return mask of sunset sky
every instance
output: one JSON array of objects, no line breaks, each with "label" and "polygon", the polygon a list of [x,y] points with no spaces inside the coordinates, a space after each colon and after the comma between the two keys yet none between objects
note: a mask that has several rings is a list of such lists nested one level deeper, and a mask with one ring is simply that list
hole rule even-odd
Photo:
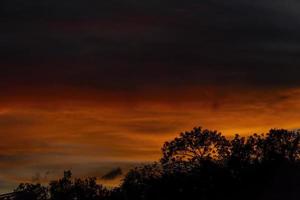
[{"label": "sunset sky", "polygon": [[138,163],[156,160],[160,157],[160,149],[164,141],[170,140],[183,131],[199,126],[220,131],[229,137],[236,133],[244,135],[256,132],[265,132],[272,128],[299,129],[300,123],[300,1],[294,0],[103,0],[1,0],[0,8],[0,193],[9,191],[22,181],[44,181],[62,174],[63,169],[72,169],[76,176],[100,176],[118,166],[128,168]]}]

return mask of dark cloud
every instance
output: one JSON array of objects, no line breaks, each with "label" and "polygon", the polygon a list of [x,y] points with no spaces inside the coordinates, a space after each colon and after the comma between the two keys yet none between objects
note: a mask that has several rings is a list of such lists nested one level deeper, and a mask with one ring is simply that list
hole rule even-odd
[{"label": "dark cloud", "polygon": [[121,168],[119,167],[114,169],[113,169],[102,176],[101,179],[106,180],[111,180],[115,179],[123,174],[123,172]]},{"label": "dark cloud", "polygon": [[159,119],[161,120],[134,120],[121,123],[120,123],[123,128],[129,130],[129,131],[137,133],[141,135],[144,134],[155,135],[163,133],[169,134],[177,131],[179,127],[182,127],[182,122],[174,120],[174,121]]},{"label": "dark cloud", "polygon": [[32,117],[33,116],[24,115],[18,114],[20,115],[11,114],[11,113],[9,114],[4,114],[0,115],[0,128],[7,127],[11,127],[15,128],[19,127],[22,128],[26,127],[31,126],[34,124],[37,124],[40,120],[37,119]]},{"label": "dark cloud", "polygon": [[194,0],[180,1],[159,0],[151,1],[122,1],[118,0],[110,1],[55,0],[35,1],[4,0],[1,7],[0,58],[2,68],[0,75],[2,87],[9,85],[48,86],[82,86],[106,89],[125,89],[134,90],[146,87],[171,87],[180,85],[227,84],[235,84],[261,86],[265,85],[292,86],[299,85],[299,62],[300,35],[299,13],[300,3],[294,0],[281,1],[277,0],[252,1],[248,0],[232,0],[224,2],[215,0],[198,1]]}]

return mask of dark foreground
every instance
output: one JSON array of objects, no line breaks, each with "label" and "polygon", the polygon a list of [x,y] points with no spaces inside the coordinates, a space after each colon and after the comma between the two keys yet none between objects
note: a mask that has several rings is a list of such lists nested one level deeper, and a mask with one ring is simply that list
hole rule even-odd
[{"label": "dark foreground", "polygon": [[246,138],[236,135],[232,140],[228,140],[218,132],[196,128],[191,131],[183,133],[172,141],[164,144],[162,150],[162,157],[159,162],[135,168],[128,172],[120,186],[113,189],[108,189],[96,183],[96,178],[72,179],[70,171],[66,171],[61,179],[50,182],[48,186],[27,183],[19,185],[12,194],[0,197],[0,199],[31,200],[151,200],[186,200],[190,199],[209,200],[223,199],[264,200],[300,200],[300,133],[286,130],[271,130],[265,135],[254,134]]}]

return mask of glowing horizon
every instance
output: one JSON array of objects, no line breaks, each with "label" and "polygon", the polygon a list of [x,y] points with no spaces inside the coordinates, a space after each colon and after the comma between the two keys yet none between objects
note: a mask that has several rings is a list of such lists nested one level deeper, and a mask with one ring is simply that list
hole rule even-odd
[{"label": "glowing horizon", "polygon": [[[298,129],[300,125],[299,119],[300,115],[300,89],[260,90],[250,90],[244,91],[237,88],[211,88],[185,89],[172,91],[168,90],[167,94],[175,98],[170,100],[158,93],[150,99],[147,94],[133,97],[128,102],[119,94],[112,95],[110,100],[100,100],[104,95],[99,95],[95,92],[80,99],[75,91],[68,95],[68,90],[60,96],[52,97],[30,94],[30,100],[26,96],[14,95],[7,101],[2,101],[0,108],[0,125],[2,142],[1,149],[1,162],[0,167],[2,171],[1,177],[14,183],[22,181],[31,181],[37,172],[41,174],[48,173],[46,180],[59,175],[63,169],[74,169],[75,175],[82,176],[92,175],[98,177],[110,168],[107,166],[105,171],[101,166],[106,165],[113,167],[157,160],[160,156],[160,149],[164,142],[173,139],[181,132],[186,131],[198,126],[219,131],[230,137],[237,133],[243,135],[266,132],[272,128]],[[23,174],[16,173],[22,168]],[[78,96],[74,101],[71,96]],[[179,98],[182,94],[186,98]],[[86,95],[86,89],[82,93]],[[197,95],[193,95],[196,90]]]}]

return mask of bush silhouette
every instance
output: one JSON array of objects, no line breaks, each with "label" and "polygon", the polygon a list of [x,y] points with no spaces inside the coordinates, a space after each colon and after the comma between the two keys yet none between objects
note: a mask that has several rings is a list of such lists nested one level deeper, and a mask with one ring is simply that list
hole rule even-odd
[{"label": "bush silhouette", "polygon": [[103,199],[107,197],[109,193],[109,191],[101,185],[96,184],[96,178],[94,177],[83,179],[76,179],[72,180],[72,175],[71,171],[65,171],[64,173],[64,177],[58,180],[59,181],[54,181],[50,182],[49,192],[50,192],[51,199],[56,200],[75,200],[73,199],[82,200],[92,200]]},{"label": "bush silhouette", "polygon": [[15,200],[44,200],[48,199],[48,189],[40,184],[21,183],[14,191],[16,195],[15,196]]}]

